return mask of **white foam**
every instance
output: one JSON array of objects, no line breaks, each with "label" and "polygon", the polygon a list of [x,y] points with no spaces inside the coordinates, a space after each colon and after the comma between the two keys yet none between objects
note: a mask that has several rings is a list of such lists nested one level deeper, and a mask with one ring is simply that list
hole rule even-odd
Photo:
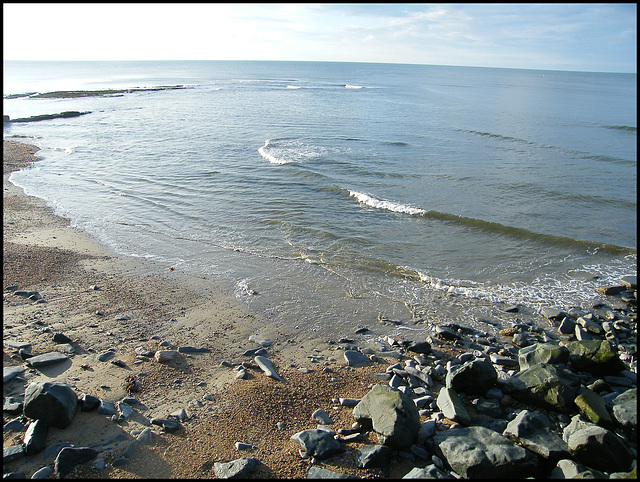
[{"label": "white foam", "polygon": [[287,84],[287,89],[298,89],[302,88],[300,86],[288,85]]},{"label": "white foam", "polygon": [[345,88],[350,89],[360,89],[365,88],[362,86],[354,85],[346,84],[345,83]]},{"label": "white foam", "polygon": [[266,149],[270,144],[270,140],[266,140],[264,146],[260,147],[258,151],[262,157],[270,162],[269,163],[282,165],[291,162],[274,156],[267,152]]},{"label": "white foam", "polygon": [[349,190],[349,195],[353,197],[361,203],[374,208],[387,210],[393,212],[415,215],[423,215],[427,212],[423,209],[390,201],[378,199],[367,194],[356,191]]}]

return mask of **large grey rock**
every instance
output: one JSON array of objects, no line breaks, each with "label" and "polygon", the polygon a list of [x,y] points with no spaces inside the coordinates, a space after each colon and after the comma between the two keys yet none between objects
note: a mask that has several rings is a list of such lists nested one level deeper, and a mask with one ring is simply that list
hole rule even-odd
[{"label": "large grey rock", "polygon": [[465,425],[470,425],[471,419],[459,396],[455,390],[444,387],[440,391],[436,403],[437,405],[443,413],[445,417]]},{"label": "large grey rock", "polygon": [[357,479],[358,477],[333,471],[316,466],[312,466],[308,469],[306,478],[311,479]]},{"label": "large grey rock", "polygon": [[627,429],[637,430],[637,389],[633,388],[626,391],[616,397],[611,403],[613,416],[618,423]]},{"label": "large grey rock", "polygon": [[563,458],[569,457],[569,452],[568,445],[557,435],[550,430],[550,422],[547,416],[539,412],[535,413],[527,410],[522,410],[507,426],[502,435],[509,437],[522,446],[545,459],[555,462]]},{"label": "large grey rock", "polygon": [[607,478],[605,475],[597,471],[591,469],[570,459],[561,459],[551,473],[549,478],[554,479],[580,479]]},{"label": "large grey rock", "polygon": [[58,352],[49,352],[47,353],[31,357],[26,360],[27,364],[34,368],[45,366],[58,363],[69,359],[68,355]]},{"label": "large grey rock", "polygon": [[266,358],[262,356],[257,356],[253,359],[263,371],[265,375],[278,381],[282,381],[282,379],[277,373],[271,362]]},{"label": "large grey rock", "polygon": [[497,380],[497,373],[493,365],[489,359],[485,358],[478,358],[466,362],[460,365],[454,365],[448,372],[446,378],[446,387],[453,389],[459,393],[466,393],[484,396],[491,387],[494,386]]},{"label": "large grey rock", "polygon": [[402,478],[405,479],[449,479],[454,478],[447,474],[438,468],[433,464],[431,464],[423,468],[415,467]]},{"label": "large grey rock", "polygon": [[342,444],[333,437],[333,433],[325,430],[316,429],[312,429],[299,432],[293,435],[291,439],[298,443],[306,453],[312,456],[320,458],[324,458],[343,452]]},{"label": "large grey rock", "polygon": [[370,359],[365,355],[355,350],[346,350],[344,353],[344,357],[346,362],[348,366],[359,366],[368,363],[370,363]]},{"label": "large grey rock", "polygon": [[94,459],[99,453],[97,450],[86,447],[81,447],[77,448],[73,447],[64,447],[58,454],[54,463],[54,471],[58,478],[64,478],[77,465],[85,463]]},{"label": "large grey rock", "polygon": [[11,366],[7,367],[3,367],[3,383],[6,383],[17,376],[22,374],[25,370],[26,369],[22,366]]},{"label": "large grey rock", "polygon": [[449,430],[437,434],[429,440],[429,446],[433,450],[439,452],[455,472],[465,478],[523,478],[535,476],[537,468],[537,460],[534,455],[500,434],[487,428],[474,426]]},{"label": "large grey rock", "polygon": [[585,371],[598,376],[603,376],[613,374],[625,369],[625,365],[619,358],[615,347],[605,340],[580,340],[567,343],[566,347],[569,351],[569,361],[574,368],[579,371]]},{"label": "large grey rock", "polygon": [[234,478],[246,478],[254,472],[258,465],[259,461],[255,458],[241,458],[230,462],[225,463],[215,462],[214,465],[214,472],[217,478],[223,479]]},{"label": "large grey rock", "polygon": [[358,468],[363,469],[378,467],[387,468],[392,451],[390,447],[383,445],[366,445],[355,452],[355,463]]},{"label": "large grey rock", "polygon": [[23,441],[24,449],[26,454],[29,455],[37,453],[43,450],[46,446],[46,440],[48,433],[48,425],[42,420],[34,420],[29,425],[25,433]]},{"label": "large grey rock", "polygon": [[569,371],[547,364],[539,364],[520,372],[507,380],[503,387],[504,391],[518,400],[544,408],[565,412],[572,412],[575,408],[574,402],[580,383]]},{"label": "large grey rock", "polygon": [[531,367],[542,363],[545,364],[552,364],[567,363],[569,355],[569,350],[562,346],[552,343],[539,343],[523,348],[519,351],[518,360],[521,371]]},{"label": "large grey rock", "polygon": [[354,409],[353,416],[363,427],[370,427],[377,433],[380,443],[395,448],[409,448],[414,442],[420,427],[420,420],[416,405],[407,395],[386,385],[379,384],[374,386],[362,399]]},{"label": "large grey rock", "polygon": [[42,420],[51,426],[63,429],[70,425],[75,415],[78,403],[78,399],[76,394],[71,387],[64,383],[50,382],[31,382],[25,391],[24,407],[23,412],[26,417],[36,420]]},{"label": "large grey rock", "polygon": [[614,433],[602,427],[596,426],[589,426],[585,428],[577,431],[570,436],[568,440],[568,444],[570,452],[578,461],[592,468],[609,472],[628,471],[634,458],[633,454],[627,447],[624,441]]},{"label": "large grey rock", "polygon": [[579,395],[575,398],[575,403],[578,408],[580,413],[586,418],[592,422],[604,427],[613,428],[614,422],[607,409],[605,400],[598,394],[587,388]]}]

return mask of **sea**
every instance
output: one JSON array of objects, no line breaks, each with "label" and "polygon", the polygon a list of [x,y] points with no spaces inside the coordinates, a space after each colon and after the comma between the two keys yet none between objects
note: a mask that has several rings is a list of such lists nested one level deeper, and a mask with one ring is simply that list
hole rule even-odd
[{"label": "sea", "polygon": [[[60,215],[119,254],[145,258],[193,277],[212,277],[226,282],[237,299],[265,322],[323,334],[388,323],[397,331],[420,336],[426,328],[451,322],[489,331],[528,319],[542,324],[542,307],[587,309],[608,300],[594,291],[637,272],[637,74],[556,71],[401,64],[248,61],[4,62],[4,111],[12,119],[69,111],[90,112],[78,117],[3,124],[3,137],[36,145],[43,160],[10,176],[11,182],[43,200]],[[82,97],[37,97],[37,92],[88,91]],[[506,312],[515,305],[520,313]]]}]

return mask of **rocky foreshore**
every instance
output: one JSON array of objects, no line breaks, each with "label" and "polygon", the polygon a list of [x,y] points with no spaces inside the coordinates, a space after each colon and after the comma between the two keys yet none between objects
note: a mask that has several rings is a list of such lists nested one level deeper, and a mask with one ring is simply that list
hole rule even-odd
[{"label": "rocky foreshore", "polygon": [[[5,242],[3,361],[4,429],[3,472],[5,477],[60,478],[505,478],[636,478],[637,448],[637,286],[635,276],[624,277],[619,285],[598,288],[611,301],[586,310],[545,308],[539,313],[549,321],[549,329],[517,321],[494,336],[459,323],[442,323],[412,341],[384,333],[380,324],[361,328],[338,339],[308,339],[272,329],[221,301],[213,302],[206,290],[193,289],[165,276],[103,274],[99,262],[113,263],[91,254],[73,255],[54,247],[18,247],[16,236]],[[5,234],[25,232],[22,218],[8,218],[5,212]],[[53,244],[61,237],[45,230]],[[517,317],[518,306],[508,308]]]}]

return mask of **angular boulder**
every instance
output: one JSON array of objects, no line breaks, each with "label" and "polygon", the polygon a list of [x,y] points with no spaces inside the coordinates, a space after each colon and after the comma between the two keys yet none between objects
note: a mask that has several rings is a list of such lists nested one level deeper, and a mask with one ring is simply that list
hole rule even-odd
[{"label": "angular boulder", "polygon": [[563,412],[571,412],[576,408],[574,403],[580,383],[569,371],[547,364],[539,364],[520,372],[507,380],[503,387],[503,391],[515,398],[526,403],[530,403],[540,407]]},{"label": "angular boulder", "polygon": [[365,469],[375,467],[387,468],[392,451],[390,447],[383,445],[366,445],[355,452],[355,463],[358,468]]},{"label": "angular boulder", "polygon": [[522,410],[507,426],[503,434],[516,442],[523,447],[540,456],[555,463],[564,458],[569,457],[569,449],[564,440],[550,430],[550,419],[541,413]]},{"label": "angular boulder", "polygon": [[42,420],[35,420],[29,424],[23,439],[24,450],[27,455],[35,454],[43,450],[46,446],[46,440],[48,433],[48,425]]},{"label": "angular boulder", "polygon": [[63,429],[70,425],[76,413],[78,404],[78,398],[76,394],[70,386],[64,383],[48,382],[31,382],[25,391],[24,405],[23,412],[26,417],[35,420],[42,420],[48,425]]},{"label": "angular boulder", "polygon": [[99,453],[97,450],[86,447],[64,447],[58,454],[54,463],[54,471],[58,478],[64,478],[68,473],[72,471],[75,466],[81,464],[88,462],[94,459]]},{"label": "angular boulder", "polygon": [[445,387],[440,390],[436,403],[437,405],[443,413],[445,417],[465,425],[469,425],[471,422],[471,418],[468,413],[456,391]]},{"label": "angular boulder", "polygon": [[614,422],[607,409],[605,400],[598,394],[587,388],[577,397],[574,401],[580,412],[585,418],[594,423],[609,428],[613,428]]},{"label": "angular boulder", "polygon": [[630,465],[634,458],[633,454],[627,447],[624,441],[614,433],[602,427],[592,425],[575,432],[568,438],[568,444],[570,452],[576,460],[594,469],[610,472],[623,472],[631,469]]},{"label": "angular boulder", "polygon": [[364,427],[370,427],[377,433],[380,443],[395,448],[408,448],[414,443],[421,424],[416,405],[407,395],[386,385],[379,384],[374,386],[361,400],[353,410],[353,417]]},{"label": "angular boulder", "polygon": [[520,478],[533,477],[537,470],[537,458],[531,453],[495,431],[479,426],[475,426],[444,431],[437,434],[428,441],[430,449],[442,456],[456,473],[465,478]]},{"label": "angular boulder", "polygon": [[625,365],[619,358],[616,349],[606,340],[580,340],[567,343],[566,347],[569,351],[569,361],[574,368],[579,371],[585,371],[597,376],[603,376],[611,374],[615,374],[625,369]]},{"label": "angular boulder", "polygon": [[569,355],[569,350],[562,346],[552,343],[538,343],[524,348],[519,351],[518,360],[521,371],[531,367],[542,363],[545,364],[552,364],[567,363]]},{"label": "angular boulder", "polygon": [[618,423],[626,429],[636,431],[637,429],[637,389],[633,388],[626,391],[616,397],[611,403],[613,416]]},{"label": "angular boulder", "polygon": [[458,365],[454,365],[448,372],[446,378],[446,387],[454,390],[459,393],[464,393],[484,396],[490,388],[494,386],[497,380],[497,373],[493,365],[489,359],[485,358],[477,358]]},{"label": "angular boulder", "polygon": [[293,435],[291,439],[298,443],[307,454],[322,459],[342,452],[343,448],[340,442],[334,438],[333,433],[325,430],[316,429],[312,429],[299,432]]}]

